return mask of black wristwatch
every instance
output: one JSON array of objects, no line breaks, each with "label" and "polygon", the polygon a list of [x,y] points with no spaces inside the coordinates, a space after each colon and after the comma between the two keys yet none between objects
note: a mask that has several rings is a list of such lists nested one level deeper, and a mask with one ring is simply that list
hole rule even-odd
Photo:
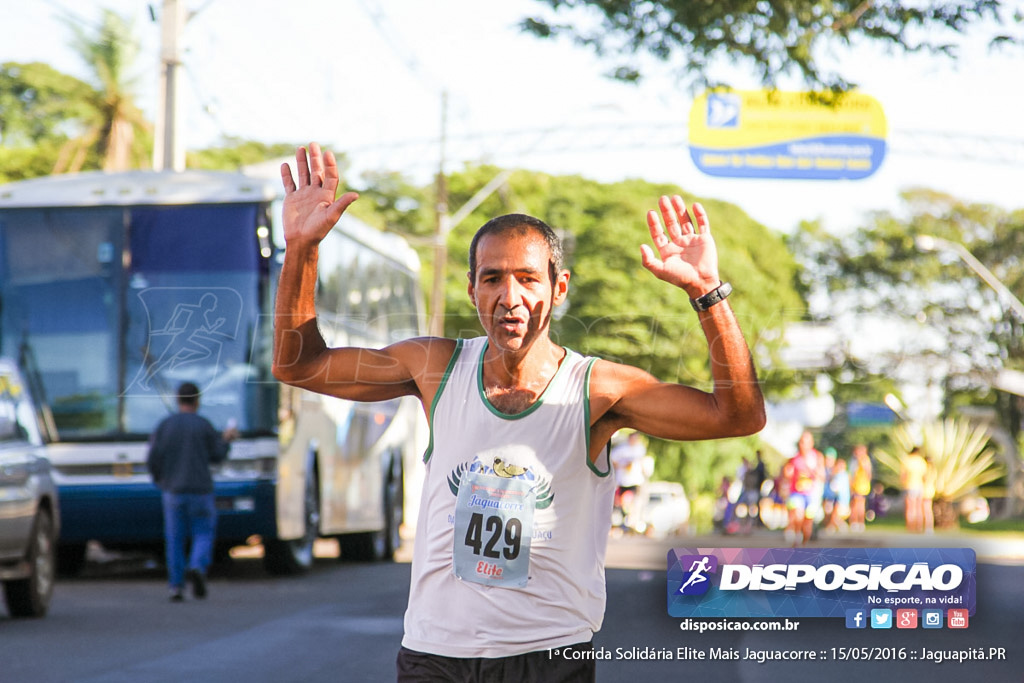
[{"label": "black wristwatch", "polygon": [[696,312],[704,311],[719,303],[728,297],[732,291],[732,286],[727,282],[722,282],[717,288],[699,297],[690,300],[691,305]]}]

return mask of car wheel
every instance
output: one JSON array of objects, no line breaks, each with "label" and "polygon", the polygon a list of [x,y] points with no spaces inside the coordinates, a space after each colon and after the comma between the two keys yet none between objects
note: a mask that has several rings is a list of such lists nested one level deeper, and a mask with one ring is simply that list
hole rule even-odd
[{"label": "car wheel", "polygon": [[41,508],[36,516],[27,556],[31,572],[29,576],[23,579],[8,581],[3,585],[8,609],[12,617],[41,617],[47,612],[54,585],[56,562],[55,552],[56,542],[53,520],[50,511]]}]

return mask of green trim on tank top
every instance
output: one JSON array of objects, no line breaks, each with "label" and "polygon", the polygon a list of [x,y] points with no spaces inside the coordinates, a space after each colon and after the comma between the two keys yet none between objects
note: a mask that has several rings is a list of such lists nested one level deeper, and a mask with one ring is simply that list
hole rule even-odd
[{"label": "green trim on tank top", "polygon": [[598,358],[590,358],[584,378],[584,426],[586,438],[586,459],[587,465],[593,473],[602,478],[610,475],[612,470],[610,459],[610,453],[607,447],[604,451],[607,469],[602,473],[591,459],[589,454],[591,442],[590,407],[590,381],[593,368]]},{"label": "green trim on tank top", "polygon": [[432,454],[434,443],[434,432],[433,428],[434,422],[434,414],[442,394],[454,369],[456,362],[460,355],[463,349],[465,340],[461,339],[456,339],[456,347],[448,363],[440,383],[431,404],[430,409],[429,441],[428,446],[423,455],[423,462],[426,463]]},{"label": "green trim on tank top", "polygon": [[564,346],[565,354],[556,371],[541,394],[535,402],[524,411],[513,414],[504,413],[495,408],[485,396],[483,381],[483,358],[489,346],[489,339],[484,344],[478,360],[477,373],[477,384],[479,397],[488,410],[497,417],[508,420],[516,420],[528,416],[542,405],[545,397],[552,388],[567,366],[566,362],[572,351]]}]

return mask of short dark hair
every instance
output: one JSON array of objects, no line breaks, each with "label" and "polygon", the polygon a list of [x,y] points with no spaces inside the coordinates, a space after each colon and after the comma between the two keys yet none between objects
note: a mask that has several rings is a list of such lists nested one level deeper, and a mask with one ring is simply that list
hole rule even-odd
[{"label": "short dark hair", "polygon": [[526,214],[506,214],[492,219],[479,228],[472,240],[469,251],[469,277],[475,284],[475,278],[477,267],[477,248],[481,239],[486,236],[501,233],[524,234],[530,231],[536,232],[543,237],[549,249],[550,256],[549,265],[549,272],[552,284],[563,267],[563,253],[561,241],[553,229],[542,220]]},{"label": "short dark hair", "polygon": [[200,391],[197,385],[191,382],[183,382],[178,389],[177,401],[181,404],[196,406],[199,401]]}]

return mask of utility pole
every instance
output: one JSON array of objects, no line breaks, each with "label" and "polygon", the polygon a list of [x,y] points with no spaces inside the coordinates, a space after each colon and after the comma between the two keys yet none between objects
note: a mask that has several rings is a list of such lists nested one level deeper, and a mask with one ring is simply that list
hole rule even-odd
[{"label": "utility pole", "polygon": [[444,330],[445,296],[445,287],[447,256],[447,238],[450,231],[450,221],[448,213],[448,198],[445,166],[448,95],[447,91],[442,91],[441,98],[440,160],[436,183],[436,223],[433,266],[433,280],[430,305],[429,335],[439,337],[443,336]]},{"label": "utility pole", "polygon": [[185,19],[184,0],[163,0],[161,15],[160,96],[155,133],[153,165],[155,170],[166,170],[183,171],[185,167],[185,155],[179,132],[179,109],[178,102],[180,89],[181,51],[181,40]]},{"label": "utility pole", "polygon": [[439,337],[444,335],[445,285],[447,266],[447,238],[452,229],[457,226],[507,181],[514,171],[507,169],[502,171],[493,178],[452,215],[449,214],[447,183],[444,167],[446,157],[447,91],[442,93],[442,110],[440,148],[440,164],[437,179],[436,225],[433,266],[434,270],[430,306],[429,335]]}]

